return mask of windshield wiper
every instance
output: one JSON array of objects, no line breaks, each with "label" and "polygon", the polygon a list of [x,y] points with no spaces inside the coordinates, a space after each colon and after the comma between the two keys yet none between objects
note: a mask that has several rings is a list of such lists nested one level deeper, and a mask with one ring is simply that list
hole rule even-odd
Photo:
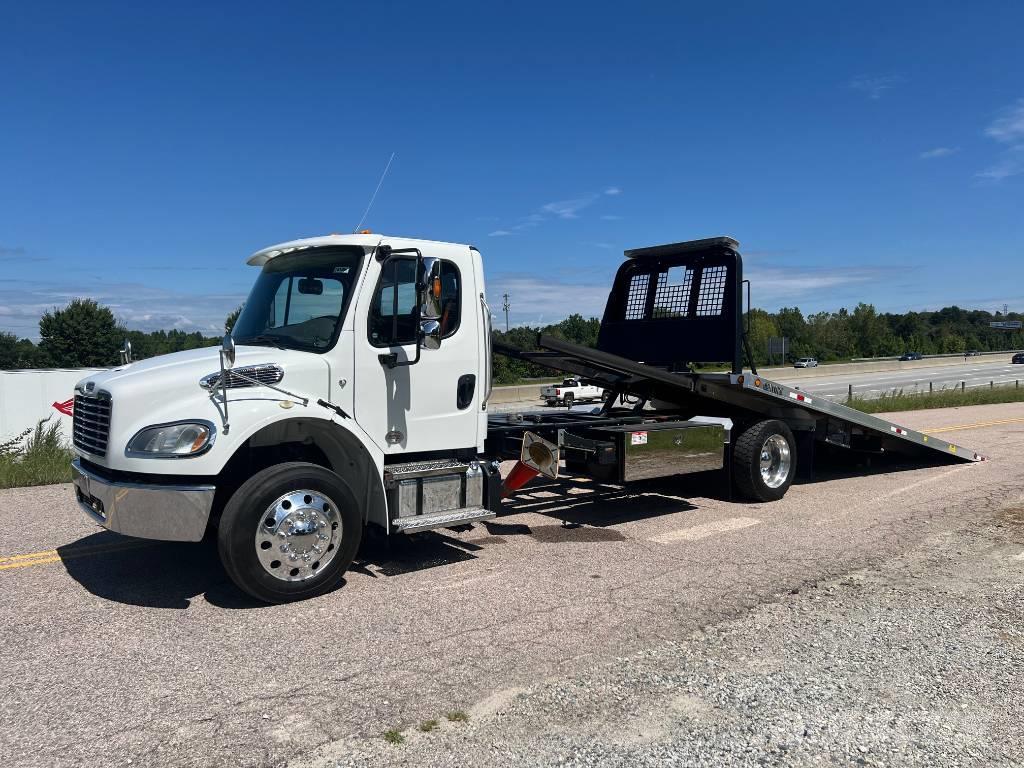
[{"label": "windshield wiper", "polygon": [[255,344],[268,344],[282,350],[287,349],[280,342],[281,336],[270,334],[259,334],[252,337],[238,340],[237,343],[242,345]]}]

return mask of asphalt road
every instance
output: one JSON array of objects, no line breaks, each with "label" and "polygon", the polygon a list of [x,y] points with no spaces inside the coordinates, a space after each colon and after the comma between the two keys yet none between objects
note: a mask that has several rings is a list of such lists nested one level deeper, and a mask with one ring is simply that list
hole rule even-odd
[{"label": "asphalt road", "polygon": [[133,541],[96,529],[75,509],[68,486],[0,491],[8,523],[0,531],[0,653],[4,689],[0,701],[0,750],[6,766],[280,764],[307,761],[352,739],[377,745],[388,728],[412,730],[416,724],[458,710],[479,718],[526,685],[577,673],[745,613],[797,588],[895,558],[929,535],[993,515],[1024,488],[1024,404],[907,413],[898,420],[913,428],[934,429],[989,456],[982,464],[831,471],[793,487],[783,501],[768,505],[727,503],[718,497],[715,477],[656,482],[627,490],[585,482],[550,482],[512,501],[499,519],[461,532],[426,533],[392,547],[367,547],[341,590],[313,601],[272,608],[251,603],[227,581],[210,546]]},{"label": "asphalt road", "polygon": [[927,392],[931,383],[935,390],[958,387],[964,381],[966,388],[987,387],[994,381],[996,385],[1009,384],[1019,380],[1024,384],[1024,365],[1011,365],[1007,354],[1007,360],[998,362],[957,364],[900,371],[898,370],[858,374],[849,374],[808,379],[790,380],[784,375],[772,375],[772,379],[832,399],[845,399],[848,394],[848,386],[853,385],[854,395],[870,399],[886,393],[902,390],[907,393]]}]

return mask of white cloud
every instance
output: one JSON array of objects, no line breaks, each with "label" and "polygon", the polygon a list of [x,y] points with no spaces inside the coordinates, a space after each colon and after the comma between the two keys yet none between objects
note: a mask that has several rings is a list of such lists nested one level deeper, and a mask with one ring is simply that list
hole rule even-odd
[{"label": "white cloud", "polygon": [[[516,224],[505,226],[490,233],[490,236],[504,236],[535,227],[546,221],[554,219],[570,220],[579,218],[582,211],[605,197],[613,197],[621,194],[621,188],[612,186],[604,189],[602,193],[595,193],[570,199],[556,201],[544,204],[536,211],[520,218]],[[600,218],[607,220],[616,220],[621,217],[610,215],[605,215]]]},{"label": "white cloud", "polygon": [[921,152],[919,156],[922,159],[932,159],[946,157],[954,154],[959,151],[959,147],[937,147],[935,148]]},{"label": "white cloud", "polygon": [[867,95],[870,99],[875,100],[879,99],[889,90],[905,81],[904,77],[897,75],[889,75],[875,77],[859,76],[852,79],[848,84],[851,89],[859,91]]},{"label": "white cloud", "polygon": [[128,328],[147,331],[174,328],[186,331],[200,331],[212,336],[222,332],[225,316],[245,299],[245,293],[190,294],[139,283],[115,283],[97,280],[94,284],[21,281],[18,286],[0,285],[0,315],[4,318],[0,328],[31,338],[38,338],[38,320],[46,312],[64,306],[73,298],[91,298],[108,307]]},{"label": "white cloud", "polygon": [[1014,104],[1004,109],[1001,113],[983,132],[1004,147],[1002,153],[990,166],[975,174],[977,178],[993,183],[998,183],[1007,178],[1024,173],[1024,99],[1018,99]]},{"label": "white cloud", "polygon": [[817,304],[827,304],[824,294],[835,295],[845,288],[878,281],[884,276],[891,278],[895,270],[891,268],[870,267],[858,268],[828,268],[822,269],[796,266],[784,268],[758,267],[746,270],[745,276],[751,280],[756,305],[763,306],[803,298],[812,300]]},{"label": "white cloud", "polygon": [[975,174],[977,178],[997,183],[1007,178],[1024,173],[1024,145],[1019,145],[1006,150],[999,159],[987,168]]},{"label": "white cloud", "polygon": [[1010,144],[1016,144],[1024,141],[1024,99],[1018,99],[1013,105],[1003,110],[1002,114],[985,129],[985,134],[1001,143]]},{"label": "white cloud", "polygon": [[600,317],[603,313],[613,275],[609,271],[607,275],[593,276],[598,279],[605,278],[608,282],[592,283],[570,283],[548,276],[541,278],[508,273],[488,275],[488,293],[498,297],[507,292],[510,296],[510,319],[513,325],[538,324],[538,318],[544,318],[547,323],[557,322],[574,313],[580,313],[587,317],[593,316]]},{"label": "white cloud", "polygon": [[542,210],[561,219],[572,219],[577,218],[580,211],[589,206],[597,199],[595,195],[587,197],[571,199],[549,203],[542,206]]}]

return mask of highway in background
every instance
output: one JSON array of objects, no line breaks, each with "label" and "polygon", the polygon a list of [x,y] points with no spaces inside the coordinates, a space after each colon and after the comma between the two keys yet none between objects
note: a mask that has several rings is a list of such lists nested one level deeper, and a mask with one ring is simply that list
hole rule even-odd
[{"label": "highway in background", "polygon": [[[775,369],[762,373],[768,378],[832,400],[841,401],[847,397],[851,384],[855,396],[870,399],[901,390],[905,393],[927,392],[931,383],[935,391],[959,387],[963,381],[966,388],[987,387],[992,383],[1005,385],[1020,381],[1024,387],[1024,365],[1010,363],[1011,353],[1007,353],[1004,359],[964,364],[962,357],[947,365],[901,370],[892,370],[861,373],[837,372],[833,375],[824,375],[808,378],[801,369]],[[519,390],[532,396],[513,402],[493,402],[488,405],[489,412],[497,413],[545,407],[538,395],[542,385],[538,384],[534,387],[524,386]],[[817,369],[824,373],[828,366]]]},{"label": "highway in background", "polygon": [[787,376],[773,373],[772,379],[830,399],[842,399],[848,396],[849,386],[853,386],[854,395],[870,399],[901,390],[905,393],[928,392],[930,382],[935,390],[959,387],[963,381],[967,388],[988,387],[992,381],[996,384],[1011,384],[1018,380],[1024,381],[1024,365],[1012,365],[1008,354],[1005,360],[980,362],[975,365],[964,365],[962,361],[947,366],[862,373],[849,373],[813,378],[800,378],[798,374],[790,381]]}]

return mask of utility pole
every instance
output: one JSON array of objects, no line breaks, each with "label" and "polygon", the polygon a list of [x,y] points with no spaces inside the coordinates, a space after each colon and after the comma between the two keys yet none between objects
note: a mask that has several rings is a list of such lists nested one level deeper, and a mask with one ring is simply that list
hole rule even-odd
[{"label": "utility pole", "polygon": [[507,292],[503,294],[503,309],[505,314],[506,328],[506,333],[510,332],[509,331],[509,312],[510,308],[509,299],[509,295]]}]

